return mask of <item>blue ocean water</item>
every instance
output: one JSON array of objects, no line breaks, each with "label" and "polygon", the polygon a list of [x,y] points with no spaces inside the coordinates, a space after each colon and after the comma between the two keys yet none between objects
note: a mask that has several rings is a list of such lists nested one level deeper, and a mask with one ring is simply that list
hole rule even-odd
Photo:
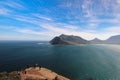
[{"label": "blue ocean water", "polygon": [[48,68],[58,73],[71,79],[72,80],[120,80],[120,45],[90,45],[72,46],[55,46],[51,45],[47,42],[41,41],[0,41],[0,71],[8,71],[19,70],[26,67],[28,65],[33,66],[37,63],[40,66]]}]

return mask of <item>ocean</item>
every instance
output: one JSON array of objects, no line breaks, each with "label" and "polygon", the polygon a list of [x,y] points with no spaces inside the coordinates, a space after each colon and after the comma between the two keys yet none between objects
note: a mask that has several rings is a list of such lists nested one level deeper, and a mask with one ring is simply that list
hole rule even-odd
[{"label": "ocean", "polygon": [[27,65],[32,66],[36,65],[34,64],[38,64],[38,65],[52,70],[62,75],[71,79],[72,80],[120,80],[120,45],[115,45],[105,44],[97,45],[88,44],[90,45],[72,46],[58,46],[50,45],[48,42],[44,41],[0,41],[0,72],[5,71],[11,72],[9,71],[11,71],[24,69]]}]

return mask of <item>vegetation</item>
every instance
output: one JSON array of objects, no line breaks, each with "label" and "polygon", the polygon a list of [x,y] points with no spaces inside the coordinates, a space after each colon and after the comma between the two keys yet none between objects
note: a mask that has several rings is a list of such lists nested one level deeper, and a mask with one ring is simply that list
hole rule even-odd
[{"label": "vegetation", "polygon": [[5,72],[1,72],[0,75],[0,80],[21,80],[20,76],[17,71],[9,73]]}]

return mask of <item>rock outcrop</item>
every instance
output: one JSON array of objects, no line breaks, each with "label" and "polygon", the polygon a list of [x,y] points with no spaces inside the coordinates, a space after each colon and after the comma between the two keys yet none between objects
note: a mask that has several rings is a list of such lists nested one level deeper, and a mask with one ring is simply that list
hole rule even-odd
[{"label": "rock outcrop", "polygon": [[54,72],[46,68],[38,67],[31,67],[29,68],[28,68],[24,70],[18,71],[14,71],[10,73],[5,72],[1,72],[0,75],[0,80],[71,80],[69,79]]}]

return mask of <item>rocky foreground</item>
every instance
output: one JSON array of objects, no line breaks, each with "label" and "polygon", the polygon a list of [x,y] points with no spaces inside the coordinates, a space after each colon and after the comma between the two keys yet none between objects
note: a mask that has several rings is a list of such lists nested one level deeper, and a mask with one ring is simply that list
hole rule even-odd
[{"label": "rocky foreground", "polygon": [[11,73],[4,72],[0,73],[0,80],[71,80],[58,74],[50,70],[45,68],[35,67],[31,67],[29,68],[28,68],[24,70],[11,72]]}]

